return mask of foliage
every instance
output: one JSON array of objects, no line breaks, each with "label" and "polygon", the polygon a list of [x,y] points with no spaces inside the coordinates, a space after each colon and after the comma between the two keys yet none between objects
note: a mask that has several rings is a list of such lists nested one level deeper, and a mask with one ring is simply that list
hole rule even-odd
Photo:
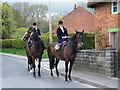
[{"label": "foliage", "polygon": [[[30,25],[34,22],[36,22],[38,25],[38,27],[42,28],[42,30],[46,31],[44,30],[46,30],[46,27],[44,27],[46,26],[40,27],[42,24],[40,23],[44,23],[47,24],[45,22],[47,21],[45,20],[47,16],[46,16],[48,9],[47,5],[39,4],[30,4],[26,2],[14,2],[16,3],[12,3],[11,6],[13,7],[14,13],[15,18],[17,14],[19,17],[16,18],[18,19],[14,19],[17,21],[17,26],[20,27],[18,26],[22,27],[20,26],[25,27],[30,27]],[[43,29],[43,27],[45,28]],[[21,21],[18,21],[19,20]]]},{"label": "foliage", "polygon": [[12,15],[13,13],[13,12],[10,6],[6,3],[2,3],[2,18],[0,18],[1,19],[3,20],[1,20],[0,21],[2,21],[2,37],[3,39],[8,38],[10,38],[12,34],[16,27],[16,25]]},{"label": "foliage", "polygon": [[22,49],[24,47],[24,43],[22,42],[20,38],[15,38],[13,42],[12,41],[12,46],[15,48],[20,49],[18,48]]},{"label": "foliage", "polygon": [[26,54],[25,49],[21,49],[11,48],[3,48],[1,49],[0,47],[0,51],[4,53],[16,54],[19,55],[26,56]]},{"label": "foliage", "polygon": [[47,6],[48,5],[37,4],[33,4],[35,5],[31,5],[29,8],[29,12],[30,10],[29,16],[32,22],[33,21],[35,22],[40,21],[41,22],[45,17],[46,19],[46,14],[48,9]]},{"label": "foliage", "polygon": [[13,8],[13,17],[16,22],[17,28],[19,28],[27,25],[24,23],[26,22],[22,16],[21,15],[19,11]]},{"label": "foliage", "polygon": [[14,39],[3,39],[1,40],[0,41],[1,43],[0,44],[3,44],[1,45],[0,46],[2,46],[2,48],[11,48],[12,46],[12,41],[13,43]]},{"label": "foliage", "polygon": [[40,27],[41,32],[43,33],[47,33],[49,30],[49,22],[46,20],[45,20],[41,22],[39,27],[38,28]]},{"label": "foliage", "polygon": [[95,41],[97,45],[97,48],[100,50],[102,50],[106,47],[107,43],[107,34],[106,36],[104,32],[103,34],[103,30],[107,30],[107,29],[100,27],[99,27],[95,29],[95,38],[96,40]]},{"label": "foliage", "polygon": [[[94,49],[94,45],[95,47],[94,42],[95,41],[94,38],[95,38],[93,33],[84,33],[83,37],[83,41],[84,45],[83,44],[83,49]],[[50,45],[49,44],[49,33],[44,34],[42,37],[41,37],[46,46]],[[57,42],[58,38],[57,38],[56,34],[54,34],[52,35],[53,41],[53,42]],[[69,34],[71,38],[74,34]]]},{"label": "foliage", "polygon": [[16,37],[21,38],[28,29],[29,28],[21,27],[17,29],[16,29],[14,33],[14,37]]},{"label": "foliage", "polygon": [[94,41],[95,37],[93,33],[84,33],[83,37],[83,41],[84,45],[83,43],[83,49],[94,49],[95,47],[95,39]]}]

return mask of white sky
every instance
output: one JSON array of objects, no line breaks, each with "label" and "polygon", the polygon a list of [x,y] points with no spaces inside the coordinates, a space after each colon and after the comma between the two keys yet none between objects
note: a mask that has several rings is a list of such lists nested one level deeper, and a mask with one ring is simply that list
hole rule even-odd
[{"label": "white sky", "polygon": [[[29,0],[0,0],[3,2],[48,2],[49,0],[33,0],[35,1]],[[89,0],[50,0],[52,2],[87,2]]]},{"label": "white sky", "polygon": [[[51,1],[51,12],[55,14],[59,13],[63,13],[67,12],[67,13],[73,10],[75,4],[77,4],[79,2],[88,2],[88,0],[50,0]],[[0,1],[5,2],[12,2],[10,3],[15,2],[28,2],[32,4],[39,4],[37,3],[41,4],[45,4],[48,5],[48,2],[49,0],[0,0]]]}]

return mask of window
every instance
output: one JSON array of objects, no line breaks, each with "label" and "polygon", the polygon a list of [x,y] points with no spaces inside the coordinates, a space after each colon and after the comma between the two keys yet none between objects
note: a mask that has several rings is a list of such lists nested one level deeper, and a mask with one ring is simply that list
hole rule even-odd
[{"label": "window", "polygon": [[120,1],[118,2],[112,2],[112,14],[115,14],[120,13]]}]

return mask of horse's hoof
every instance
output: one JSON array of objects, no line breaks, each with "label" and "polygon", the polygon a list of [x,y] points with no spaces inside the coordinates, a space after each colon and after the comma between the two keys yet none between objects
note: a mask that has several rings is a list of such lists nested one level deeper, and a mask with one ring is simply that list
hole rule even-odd
[{"label": "horse's hoof", "polygon": [[66,78],[65,81],[68,81]]},{"label": "horse's hoof", "polygon": [[72,81],[71,77],[70,79],[69,77],[69,81]]},{"label": "horse's hoof", "polygon": [[41,75],[38,75],[38,77],[41,77]]},{"label": "horse's hoof", "polygon": [[36,76],[32,76],[35,78],[36,78]]}]

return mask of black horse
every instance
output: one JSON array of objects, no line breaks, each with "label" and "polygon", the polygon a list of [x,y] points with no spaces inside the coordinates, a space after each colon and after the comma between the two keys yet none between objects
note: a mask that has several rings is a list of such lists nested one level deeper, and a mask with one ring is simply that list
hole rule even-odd
[{"label": "black horse", "polygon": [[[71,79],[71,73],[72,67],[74,63],[77,51],[78,47],[79,49],[83,47],[83,34],[84,30],[81,32],[76,31],[76,35],[75,33],[72,38],[69,39],[64,47],[65,48],[58,51],[54,50],[54,48],[56,44],[57,43],[53,43],[49,45],[47,50],[48,52],[49,61],[51,73],[52,78],[53,76],[52,68],[53,70],[55,65],[56,71],[57,76],[59,76],[59,73],[57,68],[59,61],[60,60],[64,60],[65,62],[65,73],[66,71],[65,81],[68,81],[67,76],[67,74],[70,81]],[[70,61],[69,72],[69,76],[68,73],[68,65]]]},{"label": "black horse", "polygon": [[[35,70],[35,61],[37,58],[39,62],[38,65],[38,76],[41,76],[40,71],[41,62],[43,51],[43,49],[41,45],[38,40],[38,34],[39,33],[35,32],[34,28],[30,28],[24,35],[22,38],[23,41],[28,40],[28,42],[25,47],[26,52],[28,59],[28,71],[29,69],[31,73],[33,68],[34,69],[33,76],[34,77],[36,77]],[[30,70],[29,68],[30,65]]]}]

